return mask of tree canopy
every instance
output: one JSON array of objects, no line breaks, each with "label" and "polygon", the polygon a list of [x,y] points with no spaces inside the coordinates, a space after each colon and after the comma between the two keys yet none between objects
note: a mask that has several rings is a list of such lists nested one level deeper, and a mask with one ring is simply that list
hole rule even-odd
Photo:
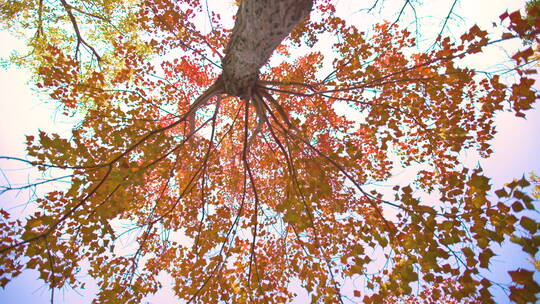
[{"label": "tree canopy", "polygon": [[[492,152],[490,141],[496,133],[495,114],[508,110],[523,118],[539,97],[535,84],[540,8],[535,1],[521,11],[503,12],[490,31],[474,26],[457,38],[445,37],[444,26],[430,48],[419,49],[417,36],[398,24],[402,11],[416,1],[405,1],[396,22],[381,22],[368,32],[336,14],[334,0],[239,0],[235,20],[225,20],[200,0],[167,0],[11,1],[3,2],[0,12],[1,23],[26,39],[30,52],[10,60],[31,69],[37,88],[62,105],[63,113],[84,115],[68,139],[41,131],[37,137],[27,136],[27,157],[0,156],[5,160],[28,164],[42,171],[63,170],[70,186],[39,197],[35,214],[19,220],[0,208],[0,286],[4,286],[24,269],[36,269],[52,291],[66,287],[85,288],[78,277],[84,270],[99,284],[95,303],[138,303],[164,286],[158,277],[163,271],[172,277],[174,295],[187,302],[206,303],[222,302],[283,303],[294,297],[290,282],[297,279],[315,302],[344,302],[344,297],[365,303],[426,302],[493,303],[492,287],[504,288],[512,302],[535,303],[540,287],[529,270],[516,269],[509,272],[514,284],[505,287],[487,276],[494,253],[491,246],[510,240],[534,257],[540,241],[534,203],[526,177],[509,182],[503,189],[494,189],[480,167],[467,168],[459,156],[472,149],[487,158]],[[495,72],[479,71],[462,65],[460,60],[514,40],[524,42],[511,56],[511,66]],[[372,186],[390,179],[396,167],[421,167],[409,185],[385,190]],[[125,232],[135,234],[134,246],[127,252],[114,247]],[[345,281],[361,277],[367,288],[345,292]],[[40,181],[20,187],[3,186],[2,192],[39,186]],[[120,230],[117,223],[130,223],[129,231]]]}]

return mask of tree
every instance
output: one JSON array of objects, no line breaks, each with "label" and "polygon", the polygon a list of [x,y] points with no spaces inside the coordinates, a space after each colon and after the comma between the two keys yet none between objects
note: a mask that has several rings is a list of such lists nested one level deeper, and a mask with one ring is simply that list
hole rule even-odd
[{"label": "tree", "polygon": [[[495,134],[494,114],[510,110],[522,118],[538,97],[532,77],[532,47],[526,45],[513,55],[513,66],[498,73],[483,73],[461,66],[459,60],[511,39],[537,43],[540,23],[538,6],[532,5],[525,12],[503,13],[500,18],[506,29],[495,38],[476,25],[454,42],[441,34],[429,51],[417,52],[413,35],[395,23],[380,23],[369,35],[337,16],[332,1],[241,0],[232,31],[220,25],[224,21],[197,0],[95,1],[73,4],[64,1],[9,1],[0,11],[2,22],[29,35],[30,55],[12,60],[32,66],[38,87],[62,104],[66,114],[83,113],[85,118],[68,139],[41,131],[38,138],[27,136],[28,158],[1,157],[33,165],[41,170],[62,169],[68,172],[69,189],[50,192],[38,200],[39,211],[23,220],[13,220],[3,209],[0,281],[3,287],[24,268],[36,269],[52,291],[68,285],[83,288],[77,276],[81,263],[89,263],[88,273],[99,283],[97,302],[137,303],[162,287],[157,276],[162,270],[172,275],[175,295],[190,302],[285,302],[294,295],[288,284],[295,277],[316,301],[342,302],[342,286],[345,279],[364,275],[367,288],[352,294],[365,302],[439,300],[493,303],[489,287],[496,284],[484,275],[494,254],[489,245],[511,239],[533,256],[538,250],[537,222],[526,210],[537,210],[525,189],[530,183],[523,177],[492,193],[489,181],[480,168],[465,168],[458,156],[467,149],[477,149],[485,158],[492,153],[489,142]],[[410,186],[394,187],[390,200],[368,184],[387,180],[394,166],[424,165]],[[520,303],[535,302],[540,288],[527,269],[510,271],[514,284],[508,288],[510,299]],[[133,224],[137,247],[127,255],[115,248],[118,220]],[[324,33],[338,37],[330,53],[298,51],[315,45]],[[212,29],[207,33],[198,28],[201,18],[209,18]],[[503,83],[500,73],[515,73],[515,83]],[[266,64],[274,51],[282,55],[280,64]],[[426,286],[414,298],[412,282]],[[339,115],[338,105],[346,106],[351,115]],[[379,253],[384,263],[374,260],[373,251]],[[425,198],[421,193],[430,193],[437,199]]]}]

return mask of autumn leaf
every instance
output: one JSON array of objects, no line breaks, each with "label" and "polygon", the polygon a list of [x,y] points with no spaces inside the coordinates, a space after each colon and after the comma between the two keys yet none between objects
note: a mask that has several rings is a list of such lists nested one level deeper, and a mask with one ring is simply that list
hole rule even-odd
[{"label": "autumn leaf", "polygon": [[[494,303],[489,272],[495,265],[493,244],[510,240],[532,256],[538,251],[537,222],[528,210],[536,211],[530,181],[522,177],[493,192],[490,178],[477,166],[470,169],[461,159],[471,151],[487,158],[493,151],[497,114],[508,111],[523,118],[539,99],[535,86],[532,47],[511,51],[508,70],[481,72],[461,60],[495,47],[505,47],[504,39],[538,43],[538,16],[536,8],[501,14],[502,40],[476,24],[457,37],[444,37],[444,27],[431,48],[422,49],[416,35],[399,22],[381,22],[368,29],[343,18],[335,1],[283,0],[269,6],[268,1],[246,0],[234,2],[236,17],[222,15],[200,1],[147,0],[149,1],[60,1],[10,1],[0,12],[1,24],[25,38],[29,53],[11,60],[30,69],[37,92],[58,106],[65,115],[83,117],[68,136],[41,131],[35,136],[26,136],[27,155],[0,159],[38,168],[45,178],[22,186],[1,185],[0,193],[29,190],[56,180],[66,185],[43,194],[37,190],[30,216],[13,221],[11,211],[0,210],[0,286],[5,286],[25,268],[35,269],[52,293],[68,286],[81,290],[88,276],[97,286],[94,302],[140,303],[164,288],[163,275],[171,277],[171,291],[181,301],[208,303],[285,303],[294,300],[296,289],[289,287],[296,281],[314,302],[343,302],[351,282],[359,281],[352,293],[366,303]],[[534,303],[538,287],[530,270],[511,270],[510,300]],[[396,185],[392,178],[401,167],[416,172],[412,178]]]}]

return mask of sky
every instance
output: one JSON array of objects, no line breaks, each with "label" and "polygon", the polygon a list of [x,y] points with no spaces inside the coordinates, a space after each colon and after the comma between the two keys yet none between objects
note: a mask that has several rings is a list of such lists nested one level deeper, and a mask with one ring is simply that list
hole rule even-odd
[{"label": "sky", "polygon": [[[0,156],[25,157],[24,147],[25,135],[35,135],[39,130],[67,134],[77,119],[62,116],[54,103],[49,103],[33,90],[29,73],[21,68],[11,66],[6,68],[0,68]],[[540,142],[537,138],[540,127],[540,109],[535,109],[526,113],[527,119],[516,118],[512,113],[501,113],[497,119],[498,133],[492,143],[494,153],[489,159],[479,159],[474,153],[464,156],[464,161],[473,167],[477,163],[482,166],[486,175],[492,178],[493,188],[498,188],[504,183],[533,171],[540,173]],[[456,18],[450,27],[450,33],[457,34],[473,22],[488,28],[492,21],[498,20],[498,16],[506,10],[513,11],[523,6],[524,1],[510,0],[477,0],[460,2],[457,8],[461,18]],[[37,272],[26,271],[0,291],[0,303],[32,303],[37,304],[50,302],[50,292],[44,284],[37,280]],[[502,280],[509,280],[505,270],[511,267],[531,267],[524,255],[517,254],[514,246],[493,249],[499,255],[492,264],[493,276]],[[35,173],[23,168],[19,164],[0,160],[0,185],[23,183],[36,177]],[[11,192],[0,196],[0,208],[6,209],[15,216],[23,217],[32,211],[32,204],[25,204],[32,193],[23,192],[17,193]],[[452,1],[432,1],[430,5],[417,6],[426,11],[432,10],[432,20],[428,16],[424,23],[432,26],[423,26],[422,31],[438,32],[441,20],[434,16],[446,13]],[[90,282],[88,289],[79,293],[67,288],[56,292],[56,303],[89,303],[95,288]],[[359,25],[370,22],[369,17],[359,12],[358,2],[365,6],[365,1],[338,1],[340,8],[350,21]],[[14,38],[4,31],[0,31],[0,58],[5,59],[12,50],[22,46],[21,42]],[[496,62],[501,53],[495,50],[493,54],[483,55],[468,63],[480,66]],[[170,298],[170,291],[164,290],[156,297],[148,300],[153,304],[158,298],[163,299]],[[55,187],[63,187],[60,183],[38,189],[37,195]],[[304,299],[300,297],[295,302],[305,303]],[[401,179],[408,180],[407,175]]]}]

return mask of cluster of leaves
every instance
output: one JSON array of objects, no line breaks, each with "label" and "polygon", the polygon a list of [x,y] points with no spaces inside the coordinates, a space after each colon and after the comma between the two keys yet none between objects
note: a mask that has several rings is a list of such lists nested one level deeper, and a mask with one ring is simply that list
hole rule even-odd
[{"label": "cluster of leaves", "polygon": [[[250,100],[221,94],[214,87],[220,73],[216,59],[224,54],[230,30],[215,25],[207,32],[200,31],[196,21],[209,16],[211,24],[219,24],[221,16],[206,11],[198,0],[87,1],[89,4],[12,1],[0,16],[7,23],[18,23],[24,30],[35,30],[36,36],[30,40],[38,86],[64,105],[67,112],[86,107],[85,118],[66,140],[57,135],[40,133],[39,138],[28,137],[28,163],[47,171],[50,167],[71,170],[70,185],[66,191],[54,191],[37,201],[38,211],[24,221],[7,221],[8,213],[0,224],[0,281],[3,287],[23,267],[36,269],[53,290],[67,285],[84,288],[77,277],[83,263],[90,265],[88,272],[98,282],[97,302],[137,303],[162,287],[157,277],[161,270],[172,275],[175,295],[188,301],[283,303],[295,296],[288,285],[292,278],[298,279],[315,301],[339,301],[346,278],[365,277],[367,291],[353,292],[367,303],[392,302],[392,299],[494,302],[489,288],[496,283],[484,277],[494,254],[490,246],[509,239],[536,255],[539,240],[537,221],[528,215],[527,210],[536,210],[525,189],[530,185],[524,178],[496,191],[498,199],[490,196],[489,178],[480,169],[465,169],[458,158],[465,149],[476,148],[484,157],[492,153],[489,141],[495,136],[494,118],[496,113],[508,109],[520,117],[538,98],[530,68],[531,47],[515,53],[513,69],[518,81],[507,86],[499,76],[481,77],[474,70],[459,66],[458,59],[483,51],[485,47],[510,39],[535,39],[540,30],[537,5],[528,8],[527,16],[519,12],[501,15],[509,30],[501,38],[491,38],[476,25],[456,41],[444,37],[439,48],[423,53],[415,51],[415,42],[408,31],[384,22],[365,34],[336,15],[331,1],[317,1],[313,14],[319,16],[299,24],[279,49],[285,55],[296,46],[317,45],[318,34],[325,32],[339,38],[333,45],[333,54],[308,53],[263,69]],[[424,165],[414,185],[394,188],[394,200],[384,200],[382,193],[366,190],[364,185],[389,179],[397,155],[399,166]],[[510,272],[514,285],[509,288],[510,298],[518,303],[534,302],[540,290],[531,271],[520,269]],[[114,246],[121,235],[114,226],[120,219],[132,224],[136,247],[129,255]],[[427,287],[414,299],[409,299],[416,281]],[[437,199],[420,199],[420,191],[431,192]],[[334,56],[330,73],[324,56]],[[338,104],[347,108],[349,115],[339,114]],[[55,30],[51,24],[66,23]]]}]

